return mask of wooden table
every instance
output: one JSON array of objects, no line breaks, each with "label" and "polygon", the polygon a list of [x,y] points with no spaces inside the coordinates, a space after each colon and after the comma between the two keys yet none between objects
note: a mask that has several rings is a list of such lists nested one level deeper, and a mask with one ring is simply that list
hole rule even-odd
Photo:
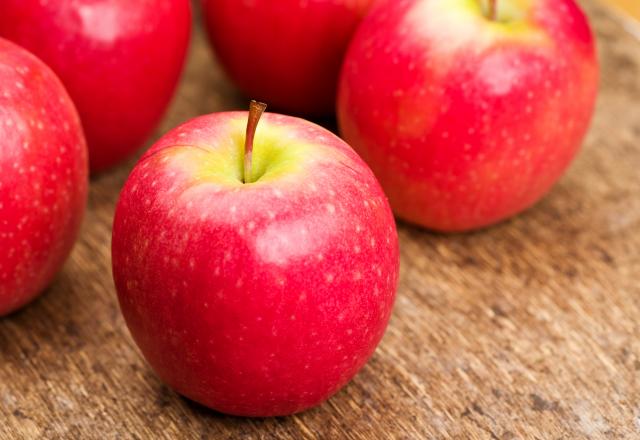
[{"label": "wooden table", "polygon": [[608,4],[616,8],[621,12],[626,13],[633,17],[637,20],[640,20],[640,3],[636,0],[606,0]]},{"label": "wooden table", "polygon": [[[110,272],[110,233],[115,200],[134,160],[92,181],[89,206],[80,242],[54,285],[35,303],[0,322],[0,437],[149,438],[175,437],[247,438],[470,438],[475,439],[640,438],[640,45],[601,7],[584,0],[600,39],[603,79],[597,114],[582,155],[554,191],[533,209],[511,221],[482,232],[450,236],[436,235],[404,224],[399,225],[402,254],[402,272],[396,308],[385,337],[374,357],[350,385],[321,407],[293,417],[257,420],[228,417],[209,411],[178,396],[158,381],[132,342],[119,311]],[[195,33],[188,69],[174,105],[156,135],[195,115],[247,105],[215,66],[200,28]]]}]

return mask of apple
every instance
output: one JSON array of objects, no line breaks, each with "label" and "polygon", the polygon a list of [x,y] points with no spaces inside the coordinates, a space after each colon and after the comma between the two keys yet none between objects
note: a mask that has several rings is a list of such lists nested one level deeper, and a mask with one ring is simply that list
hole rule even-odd
[{"label": "apple", "polygon": [[175,89],[183,66],[191,30],[191,13],[189,0],[77,0],[71,1],[3,0],[0,9],[0,35],[25,47],[47,63],[60,77],[78,108],[89,145],[91,172],[103,171],[121,161],[142,145],[161,118]]},{"label": "apple", "polygon": [[27,51],[0,37],[0,146],[0,316],[13,312],[33,299],[50,283],[65,261],[77,237],[87,199],[88,175],[87,148],[76,109],[60,81],[46,65]]},{"label": "apple", "polygon": [[168,133],[145,154],[133,170],[121,194],[116,210],[112,243],[113,272],[121,309],[135,342],[162,380],[182,395],[223,413],[245,416],[273,416],[291,414],[317,405],[341,388],[363,366],[382,337],[390,315],[397,286],[399,263],[397,232],[388,202],[372,172],[347,144],[328,131],[302,119],[267,113],[255,133],[262,107],[253,103],[247,126],[247,112],[216,113],[191,120]]},{"label": "apple", "polygon": [[249,1],[227,0],[203,0],[202,4],[209,36],[218,58],[233,81],[248,95],[264,100],[274,107],[285,112],[313,116],[325,116],[334,114],[337,84],[343,57],[353,32],[374,0],[259,0]]},{"label": "apple", "polygon": [[598,84],[598,65],[593,37],[587,19],[574,0],[500,0],[493,2],[470,0],[383,0],[375,6],[356,33],[346,56],[339,89],[338,116],[341,134],[368,163],[380,181],[398,217],[427,228],[443,231],[463,231],[491,225],[526,209],[540,199],[563,174],[579,149],[593,113]]}]

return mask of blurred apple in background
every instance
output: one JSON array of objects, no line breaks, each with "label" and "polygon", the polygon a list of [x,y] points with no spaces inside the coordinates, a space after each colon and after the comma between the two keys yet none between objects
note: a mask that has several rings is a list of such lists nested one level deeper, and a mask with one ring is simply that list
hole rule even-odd
[{"label": "blurred apple in background", "polygon": [[364,21],[355,36],[345,60],[339,95],[339,123],[342,135],[370,165],[382,184],[396,214],[401,218],[428,228],[445,231],[461,231],[490,225],[525,209],[541,198],[561,176],[579,149],[593,112],[598,82],[598,67],[593,36],[586,18],[574,0],[496,0],[494,12],[489,1],[461,0],[382,0]]},{"label": "blurred apple in background", "polygon": [[276,109],[289,113],[317,116],[326,116],[334,113],[337,81],[344,54],[353,33],[374,0],[256,0],[250,1],[228,0],[202,0],[203,8],[210,39],[220,62],[232,79],[247,95],[267,102]]},{"label": "blurred apple in background", "polygon": [[0,35],[17,43],[31,51],[48,64],[60,77],[74,101],[80,113],[89,146],[91,172],[100,171],[124,159],[142,145],[161,118],[176,87],[183,65],[190,35],[191,23],[190,2],[186,0],[81,0],[55,1],[27,0],[3,0],[0,4]]},{"label": "blurred apple in background", "polygon": [[19,46],[0,38],[0,315],[8,314],[30,301],[48,285],[67,257],[77,236],[86,204],[88,180],[87,150],[78,115],[72,102],[58,78],[45,64]]},{"label": "blurred apple in background", "polygon": [[[267,113],[258,126],[249,171],[243,172],[246,112],[230,112],[199,117],[173,130],[148,151],[134,168],[119,198],[113,229],[113,270],[121,308],[133,336],[149,363],[166,383],[187,397],[221,412],[249,416],[269,416],[291,414],[319,404],[351,379],[373,353],[385,330],[395,297],[399,265],[397,233],[389,204],[372,172],[348,145],[331,133],[304,120]],[[255,108],[252,113],[249,134],[255,130]]]}]

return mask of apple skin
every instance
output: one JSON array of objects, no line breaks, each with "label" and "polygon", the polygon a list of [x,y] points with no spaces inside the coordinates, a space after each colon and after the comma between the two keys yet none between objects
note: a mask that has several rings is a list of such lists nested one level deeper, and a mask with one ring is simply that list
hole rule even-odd
[{"label": "apple skin", "polygon": [[47,63],[62,80],[79,111],[89,147],[91,173],[102,171],[125,159],[144,143],[161,118],[174,92],[183,66],[191,29],[191,11],[189,0],[72,0],[68,1],[2,0],[0,19],[0,35],[23,46]]},{"label": "apple skin", "polygon": [[113,274],[123,315],[137,345],[162,380],[182,395],[223,413],[245,416],[275,416],[296,413],[321,403],[348,382],[368,360],[384,333],[395,297],[399,266],[397,232],[388,202],[372,172],[348,145],[328,131],[302,119],[266,113],[258,126],[253,154],[254,174],[261,176],[255,183],[241,184],[246,111],[205,115],[174,129],[147,152],[133,170],[121,194],[116,210],[112,242]]},{"label": "apple skin", "polygon": [[34,56],[18,46],[0,37],[0,146],[0,316],[13,312],[33,299],[50,283],[65,261],[77,237],[87,199],[88,175],[87,148],[76,109],[60,81],[48,67]]},{"label": "apple skin", "polygon": [[[592,116],[598,87],[598,66],[593,36],[586,17],[573,0],[530,0],[530,7],[520,11],[524,18],[518,23],[495,23],[485,19],[476,2],[468,0],[394,0],[379,2],[355,35],[345,60],[339,91],[338,118],[342,136],[369,164],[380,181],[398,217],[427,228],[448,232],[469,230],[494,224],[528,208],[542,197],[562,175],[578,151]],[[519,11],[516,0],[498,0],[498,7]]]},{"label": "apple skin", "polygon": [[202,4],[209,37],[218,59],[234,82],[249,96],[267,102],[272,107],[287,113],[321,117],[331,115],[335,112],[337,83],[344,55],[351,37],[374,0],[256,0],[251,2],[234,0],[203,0]]}]

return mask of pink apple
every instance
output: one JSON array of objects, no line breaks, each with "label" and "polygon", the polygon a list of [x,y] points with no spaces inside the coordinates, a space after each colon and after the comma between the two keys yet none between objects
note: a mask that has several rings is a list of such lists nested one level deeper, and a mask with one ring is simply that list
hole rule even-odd
[{"label": "pink apple", "polygon": [[522,211],[540,199],[562,175],[578,151],[592,116],[598,81],[598,67],[593,36],[586,17],[573,0],[497,0],[494,20],[487,1],[461,0],[382,0],[357,31],[345,61],[339,95],[339,122],[342,135],[370,165],[382,184],[396,214],[401,218],[428,228],[444,231],[461,231],[490,225]]},{"label": "pink apple", "polygon": [[[159,376],[179,393],[216,410],[234,415],[269,416],[292,414],[318,404],[340,389],[365,364],[383,335],[395,298],[399,261],[397,236],[393,217],[383,192],[369,169],[346,143],[326,130],[304,120],[273,114],[265,114],[256,134],[251,166],[243,173],[246,111],[201,116],[171,131],[146,153],[132,172],[119,198],[113,230],[113,270],[121,308],[135,341]],[[248,132],[255,130],[255,112]]]},{"label": "pink apple", "polygon": [[232,79],[250,96],[256,97],[285,112],[318,116],[331,115],[335,110],[336,87],[343,57],[351,37],[361,19],[374,0],[258,0],[250,1],[228,0],[202,0],[203,9],[210,38],[218,58]]},{"label": "pink apple", "polygon": [[182,68],[190,35],[191,23],[190,5],[188,0],[77,0],[70,1],[3,0],[0,7],[0,35],[16,42],[34,53],[49,65],[61,78],[79,110],[89,146],[91,172],[101,171],[121,161],[142,145],[161,118],[174,91]]},{"label": "pink apple", "polygon": [[71,100],[55,74],[42,62],[22,48],[0,38],[0,316],[10,313],[33,299],[48,285],[67,257],[77,236],[86,203],[88,180],[87,149],[77,113]]}]

